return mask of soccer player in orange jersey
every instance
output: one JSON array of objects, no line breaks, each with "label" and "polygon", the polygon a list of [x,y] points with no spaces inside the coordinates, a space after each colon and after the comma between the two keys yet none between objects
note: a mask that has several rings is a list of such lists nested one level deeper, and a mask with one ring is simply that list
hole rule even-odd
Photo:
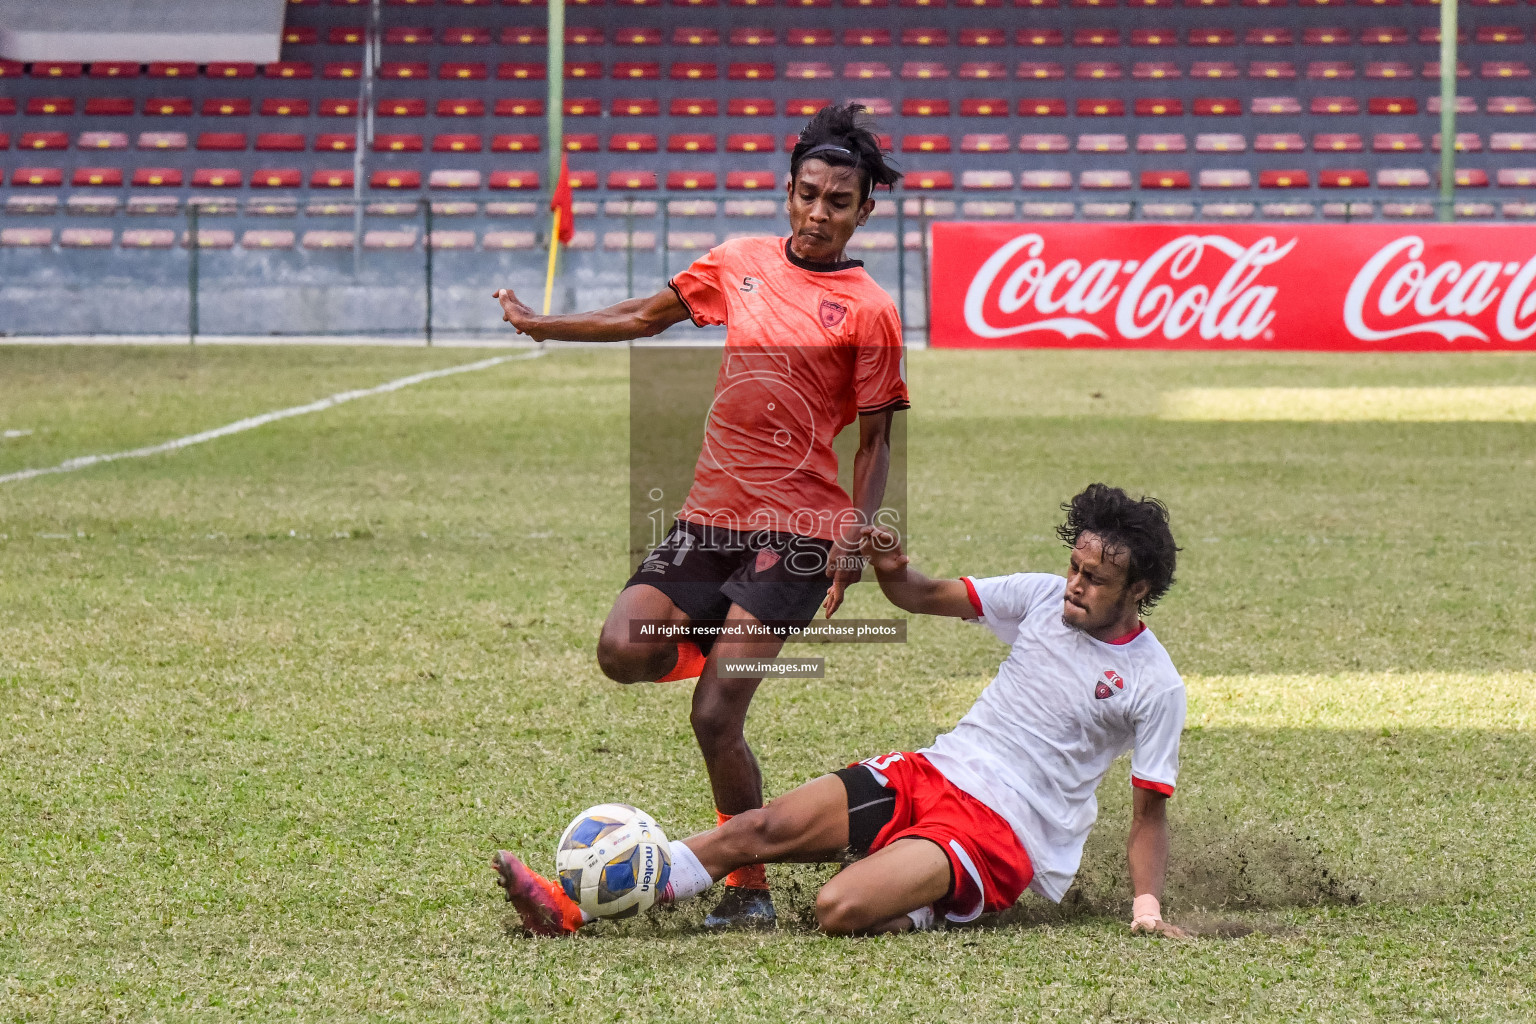
[{"label": "soccer player in orange jersey", "polygon": [[[761,773],[744,735],[744,722],[760,678],[720,677],[722,659],[771,658],[780,652],[783,628],[806,625],[820,607],[830,617],[862,570],[860,530],[873,523],[886,493],[893,414],[908,407],[900,321],[892,300],[844,250],[874,209],[872,189],[897,183],[900,174],[886,162],[861,106],[826,107],[808,122],[791,154],[787,199],[790,235],[729,240],[703,256],[654,295],[586,313],[541,317],[505,288],[496,293],[507,322],[534,340],[621,341],[649,337],[683,321],[728,328],[725,347],[693,484],[670,533],[641,564],[613,605],[599,638],[598,659],[604,673],[621,683],[697,678],[690,721],[705,760],[720,822],[763,805]],[[775,914],[760,863],[730,873],[723,898],[705,922],[714,927],[770,924]],[[833,438],[856,420],[859,433],[851,497],[840,487]],[[636,623],[681,627],[724,626],[724,632],[683,641],[636,636]]]}]

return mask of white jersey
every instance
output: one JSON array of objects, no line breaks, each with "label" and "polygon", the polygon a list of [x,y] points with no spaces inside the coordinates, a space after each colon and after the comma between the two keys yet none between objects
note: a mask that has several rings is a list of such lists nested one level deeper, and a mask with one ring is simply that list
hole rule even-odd
[{"label": "white jersey", "polygon": [[1059,903],[1079,867],[1084,842],[1097,816],[1096,790],[1116,756],[1133,747],[1131,784],[1171,795],[1178,771],[1178,745],[1186,714],[1185,688],[1168,655],[1149,629],[1118,645],[1099,641],[1061,621],[1066,580],[1054,574],[1023,573],[965,581],[980,619],[1011,649],[996,675],[957,726],[920,752],[954,785],[985,803],[1009,822],[1034,865],[1033,889]]}]

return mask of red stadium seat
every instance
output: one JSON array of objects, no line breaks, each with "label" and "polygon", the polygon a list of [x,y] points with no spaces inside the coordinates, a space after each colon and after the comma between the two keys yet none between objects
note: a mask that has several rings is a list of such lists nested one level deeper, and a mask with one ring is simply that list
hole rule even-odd
[{"label": "red stadium seat", "polygon": [[669,106],[669,116],[705,116],[709,117],[718,116],[719,110],[718,100],[713,97],[678,97],[671,100]]},{"label": "red stadium seat", "polygon": [[942,63],[918,61],[907,61],[902,64],[900,76],[903,80],[940,80],[949,78],[949,68]]},{"label": "red stadium seat", "polygon": [[1134,106],[1134,113],[1138,116],[1181,116],[1185,113],[1182,100],[1172,97],[1148,97],[1136,99]]},{"label": "red stadium seat", "polygon": [[951,151],[950,139],[947,135],[939,134],[908,134],[901,137],[901,152],[906,153],[914,152],[935,153],[947,153]]},{"label": "red stadium seat", "polygon": [[1006,66],[999,62],[962,62],[957,71],[957,77],[967,80],[999,80],[1008,78],[1008,74]]},{"label": "red stadium seat", "polygon": [[946,29],[938,28],[919,28],[902,29],[900,33],[900,41],[902,46],[947,46],[949,42],[949,34]]},{"label": "red stadium seat", "polygon": [[354,178],[352,169],[345,170],[315,170],[311,175],[309,182],[310,188],[342,188],[351,189],[354,185]]},{"label": "red stadium seat", "polygon": [[1377,26],[1367,28],[1360,34],[1360,41],[1365,44],[1380,45],[1405,45],[1410,41],[1406,29],[1399,26]]},{"label": "red stadium seat", "polygon": [[960,112],[962,116],[969,117],[989,116],[994,117],[1006,117],[1009,113],[1009,105],[1007,99],[1000,97],[987,97],[985,98],[968,98],[961,101]]},{"label": "red stadium seat", "polygon": [[0,115],[14,115],[17,109],[15,99],[8,96],[0,96]]},{"label": "red stadium seat", "polygon": [[1417,101],[1412,97],[1396,96],[1398,97],[1370,97],[1367,108],[1369,114],[1378,115],[1416,115],[1418,111]]},{"label": "red stadium seat", "polygon": [[352,26],[332,26],[327,33],[327,42],[331,45],[361,45],[365,38],[365,26],[350,25]]},{"label": "red stadium seat", "polygon": [[497,80],[540,81],[545,80],[545,65],[541,63],[515,62],[502,62],[497,65]]},{"label": "red stadium seat", "polygon": [[753,133],[751,134],[731,134],[727,135],[725,148],[727,152],[773,152],[775,143],[773,134],[764,133]]},{"label": "red stadium seat", "polygon": [[829,29],[818,28],[787,29],[784,34],[785,44],[793,46],[830,46],[835,44],[835,34]]},{"label": "red stadium seat", "polygon": [[313,26],[294,25],[285,27],[281,37],[284,44],[291,45],[311,45],[318,42],[318,32]]},{"label": "red stadium seat", "polygon": [[717,151],[717,139],[713,134],[705,133],[677,133],[668,135],[666,147],[668,153],[712,153]]},{"label": "red stadium seat", "polygon": [[419,171],[411,170],[381,170],[373,173],[370,178],[369,183],[370,188],[379,189],[419,189],[421,185],[421,176]]},{"label": "red stadium seat", "polygon": [[303,152],[306,147],[306,136],[301,133],[259,133],[256,138],[255,147],[256,151],[270,151]]},{"label": "red stadium seat", "polygon": [[844,79],[854,80],[889,79],[893,76],[889,65],[882,62],[848,62],[844,66],[842,75]]},{"label": "red stadium seat", "polygon": [[191,99],[186,97],[151,97],[144,100],[143,111],[144,115],[185,117],[193,115],[193,107]]},{"label": "red stadium seat", "polygon": [[1287,46],[1294,45],[1294,33],[1290,28],[1278,27],[1252,28],[1245,33],[1244,43],[1251,46],[1258,45],[1264,45]]},{"label": "red stadium seat", "polygon": [[485,112],[484,100],[477,98],[464,98],[462,99],[443,99],[438,101],[435,108],[436,116],[441,117],[459,117],[470,116],[475,117],[484,116]]},{"label": "red stadium seat", "polygon": [[563,140],[563,147],[568,152],[595,152],[600,150],[599,137],[594,133],[567,133]]},{"label": "red stadium seat", "polygon": [[960,29],[957,39],[960,46],[981,47],[1006,45],[1008,41],[1006,33],[1000,29],[981,28],[983,29]]},{"label": "red stadium seat", "polygon": [[1369,79],[1411,79],[1414,74],[1412,66],[1404,62],[1392,61],[1371,61],[1366,64],[1364,72],[1365,77]]},{"label": "red stadium seat", "polygon": [[517,190],[537,190],[541,187],[539,174],[534,171],[498,170],[491,172],[488,183],[490,188],[494,189]]},{"label": "red stadium seat", "polygon": [[1338,45],[1348,45],[1352,42],[1349,28],[1337,27],[1310,27],[1303,30],[1303,44],[1309,46]]},{"label": "red stadium seat", "polygon": [[816,97],[814,98],[799,98],[786,101],[785,112],[789,115],[809,117],[813,115],[830,104],[830,99]]},{"label": "red stadium seat", "polygon": [[322,68],[322,77],[327,80],[347,80],[359,78],[362,72],[362,65],[358,62],[326,62]]},{"label": "red stadium seat", "polygon": [[904,188],[923,190],[952,190],[954,186],[953,175],[948,171],[937,170],[933,171],[910,171],[905,176],[903,182]]},{"label": "red stadium seat", "polygon": [[543,116],[544,110],[544,100],[536,98],[509,98],[496,100],[492,112],[497,116]]},{"label": "red stadium seat", "polygon": [[141,167],[134,171],[131,182],[134,187],[180,187],[183,183],[183,175],[181,170],[175,168],[153,167]]},{"label": "red stadium seat", "polygon": [[275,169],[259,169],[252,172],[250,184],[254,188],[262,187],[279,188],[294,188],[301,187],[303,182],[301,170],[295,168],[279,168]]},{"label": "red stadium seat", "polygon": [[248,62],[213,62],[206,65],[206,76],[210,78],[231,79],[248,79],[256,77],[256,64]]},{"label": "red stadium seat", "polygon": [[947,99],[939,98],[907,98],[902,101],[901,114],[905,117],[950,117],[950,104]]},{"label": "red stadium seat", "polygon": [[1170,80],[1182,77],[1182,72],[1177,64],[1170,62],[1137,62],[1133,65],[1132,78],[1139,80]]},{"label": "red stadium seat", "polygon": [[1193,104],[1193,110],[1196,115],[1203,116],[1240,116],[1242,112],[1242,105],[1240,99],[1229,97],[1196,97]]},{"label": "red stadium seat", "polygon": [[[660,30],[655,28],[635,27],[628,27],[615,30],[614,41],[615,45],[648,46],[653,47],[663,45],[664,37]],[[503,43],[508,42],[504,31],[503,36]],[[542,44],[543,40],[537,40]]]},{"label": "red stadium seat", "polygon": [[1079,47],[1117,47],[1121,45],[1121,37],[1119,31],[1114,29],[1090,29],[1086,28],[1073,31],[1072,45]]},{"label": "red stadium seat", "polygon": [[727,76],[729,80],[753,80],[770,81],[775,78],[775,65],[771,63],[732,62],[728,66]]},{"label": "red stadium seat", "polygon": [[1176,31],[1169,29],[1132,29],[1130,40],[1130,45],[1137,46],[1165,47],[1178,45],[1178,36]]},{"label": "red stadium seat", "polygon": [[963,135],[961,143],[961,152],[969,153],[982,152],[1009,152],[1012,147],[1009,137],[1005,134],[983,133],[971,133]]},{"label": "red stadium seat", "polygon": [[658,151],[658,142],[656,134],[646,133],[617,133],[609,136],[608,148],[609,152],[638,152],[653,153]]},{"label": "red stadium seat", "polygon": [[87,98],[85,104],[85,113],[89,116],[104,116],[125,117],[134,115],[134,101],[128,97],[97,96]]},{"label": "red stadium seat", "polygon": [[[93,62],[90,67],[89,77],[98,79],[115,78],[135,78],[139,76],[142,66],[136,62],[122,62],[110,61],[108,62]],[[209,65],[209,77],[215,77],[213,71],[214,65]],[[0,77],[5,77],[1,72]]]},{"label": "red stadium seat", "polygon": [[660,104],[658,99],[651,98],[616,97],[611,101],[610,110],[610,116],[656,116],[660,114]]},{"label": "red stadium seat", "polygon": [[601,115],[602,111],[600,98],[592,97],[572,97],[563,100],[563,111],[566,116],[579,117],[596,117]]},{"label": "red stadium seat", "polygon": [[150,78],[197,78],[197,65],[190,61],[156,61],[145,69]]},{"label": "red stadium seat", "polygon": [[1228,60],[1198,60],[1189,66],[1189,78],[1241,78],[1242,74],[1237,69],[1237,65]]},{"label": "red stadium seat", "polygon": [[673,62],[669,69],[669,79],[676,81],[711,81],[718,79],[718,66],[713,62]]},{"label": "red stadium seat", "polygon": [[715,47],[720,45],[720,38],[718,30],[714,28],[680,27],[673,30],[671,41],[673,46],[704,46]]},{"label": "red stadium seat", "polygon": [[[616,80],[658,80],[661,76],[660,64],[656,62],[616,62],[613,67],[612,78]],[[601,65],[591,65],[579,75],[573,71],[574,65],[567,64],[567,78],[582,77],[594,78],[601,77]]]},{"label": "red stadium seat", "polygon": [[1293,152],[1305,150],[1306,146],[1305,141],[1299,133],[1261,133],[1255,136],[1254,148],[1255,152]]},{"label": "red stadium seat", "polygon": [[541,139],[539,135],[530,133],[522,134],[497,134],[493,136],[490,147],[493,152],[541,152]]},{"label": "red stadium seat", "polygon": [[603,45],[605,41],[605,34],[602,28],[586,26],[567,26],[565,30],[565,41],[567,45]]},{"label": "red stadium seat", "polygon": [[249,116],[253,110],[250,98],[235,97],[233,98],[211,98],[204,100],[201,110],[202,116]]},{"label": "red stadium seat", "polygon": [[377,77],[386,80],[424,80],[430,78],[430,69],[427,62],[404,62],[394,61],[382,63],[377,72]]},{"label": "red stadium seat", "polygon": [[713,172],[690,171],[671,171],[667,173],[666,188],[670,190],[714,190],[717,186],[717,178]]},{"label": "red stadium seat", "polygon": [[430,27],[420,26],[396,26],[385,29],[384,43],[388,45],[427,45],[433,42],[433,32]]},{"label": "red stadium seat", "polygon": [[1354,115],[1360,113],[1360,106],[1356,99],[1346,96],[1316,96],[1310,102],[1309,110],[1312,114],[1333,115]]},{"label": "red stadium seat", "polygon": [[609,173],[606,182],[606,187],[610,190],[655,190],[658,186],[658,178],[656,172],[647,170],[614,170]]},{"label": "red stadium seat", "polygon": [[1359,152],[1363,150],[1363,141],[1358,133],[1315,133],[1312,140],[1312,147],[1314,151]]},{"label": "red stadium seat", "polygon": [[76,62],[41,61],[32,63],[31,77],[41,79],[78,78],[83,74],[83,64]]},{"label": "red stadium seat", "polygon": [[271,79],[313,79],[313,67],[309,62],[287,61],[269,63],[265,65],[264,72],[265,77]]},{"label": "red stadium seat", "polygon": [[[543,46],[547,45],[547,30],[545,26],[509,26],[502,29],[499,36],[500,45],[532,45]],[[615,40],[622,44],[629,41],[625,38],[621,37]],[[655,36],[658,45],[660,41],[659,31]]]},{"label": "red stadium seat", "polygon": [[[842,45],[846,47],[863,46],[890,46],[892,42],[892,35],[889,29],[849,29],[845,30],[842,36]],[[733,33],[732,40],[733,45],[737,45],[736,37]]]},{"label": "red stadium seat", "polygon": [[1113,62],[1079,62],[1074,66],[1073,78],[1080,80],[1120,80],[1123,76],[1121,65]]},{"label": "red stadium seat", "polygon": [[424,141],[421,134],[401,134],[379,133],[374,136],[372,148],[375,152],[422,152],[424,148]]},{"label": "red stadium seat", "polygon": [[732,171],[727,173],[726,180],[726,188],[733,190],[771,190],[778,187],[778,180],[774,171]]},{"label": "red stadium seat", "polygon": [[1187,40],[1188,45],[1206,47],[1222,47],[1235,46],[1237,42],[1235,32],[1228,28],[1200,28],[1190,30]]},{"label": "red stadium seat", "polygon": [[1370,188],[1371,181],[1369,173],[1362,169],[1325,169],[1318,172],[1318,186],[1325,188]]},{"label": "red stadium seat", "polygon": [[239,188],[243,182],[243,176],[241,170],[234,168],[196,168],[193,173],[192,183],[194,187],[213,188]]},{"label": "red stadium seat", "polygon": [[434,134],[431,148],[432,152],[439,153],[480,152],[482,148],[482,138],[477,134],[453,133]]},{"label": "red stadium seat", "polygon": [[314,151],[319,152],[325,151],[332,152],[350,152],[356,149],[356,139],[353,133],[322,133],[316,135],[314,143]]},{"label": "red stadium seat", "polygon": [[0,59],[0,79],[16,78],[20,77],[24,74],[25,68],[23,63],[15,61]]},{"label": "red stadium seat", "polygon": [[489,76],[488,66],[482,62],[443,62],[438,66],[438,80],[471,81],[480,81],[487,80]]},{"label": "red stadium seat", "polygon": [[1467,187],[1482,188],[1489,186],[1489,179],[1486,171],[1480,169],[1458,168],[1455,173],[1455,182],[1458,187]]},{"label": "red stadium seat", "polygon": [[726,101],[725,112],[732,117],[773,117],[775,110],[774,101],[764,97],[739,97]]},{"label": "red stadium seat", "polygon": [[75,169],[72,176],[71,184],[76,187],[87,187],[91,186],[108,187],[114,187],[123,185],[124,177],[122,169],[109,167],[83,167]]},{"label": "red stadium seat", "polygon": [[1353,64],[1349,62],[1331,61],[1313,61],[1308,64],[1306,75],[1308,79],[1319,80],[1352,80],[1355,76],[1355,69]]},{"label": "red stadium seat", "polygon": [[1249,63],[1247,76],[1251,79],[1268,79],[1272,80],[1293,79],[1297,78],[1297,70],[1294,64],[1288,61],[1254,61]]},{"label": "red stadium seat", "polygon": [[1019,116],[1065,116],[1067,112],[1066,100],[1058,97],[1034,97],[1020,100],[1018,110]]},{"label": "red stadium seat", "polygon": [[378,100],[377,114],[381,116],[404,117],[425,117],[427,113],[427,104],[425,99],[419,98],[397,98]]},{"label": "red stadium seat", "polygon": [[1297,169],[1281,170],[1269,169],[1260,171],[1259,180],[1259,188],[1274,189],[1295,189],[1308,188],[1310,184],[1308,171]]},{"label": "red stadium seat", "polygon": [[446,45],[488,45],[492,42],[489,30],[481,27],[455,27],[445,29],[442,36],[442,43]]},{"label": "red stadium seat", "polygon": [[1058,47],[1064,45],[1064,37],[1061,30],[1052,28],[1041,28],[1039,29],[1019,29],[1015,35],[1015,41],[1018,46]]},{"label": "red stadium seat", "polygon": [[72,115],[76,112],[75,101],[72,97],[48,96],[28,98],[25,111],[28,116],[52,115]]},{"label": "red stadium seat", "polygon": [[248,144],[248,139],[245,133],[217,132],[202,132],[196,138],[195,149],[203,151],[244,151]]},{"label": "red stadium seat", "polygon": [[1085,97],[1077,100],[1076,107],[1076,114],[1080,117],[1117,117],[1125,115],[1125,105],[1124,100],[1116,97],[1109,97],[1097,98]]}]

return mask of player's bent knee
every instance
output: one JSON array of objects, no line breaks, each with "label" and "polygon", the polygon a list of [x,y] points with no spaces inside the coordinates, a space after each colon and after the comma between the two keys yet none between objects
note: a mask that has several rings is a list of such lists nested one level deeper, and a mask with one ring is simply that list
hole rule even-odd
[{"label": "player's bent knee", "polygon": [[605,634],[598,639],[597,658],[601,671],[610,679],[619,683],[630,684],[649,680],[660,673],[652,672],[650,663],[654,658],[650,651],[640,646],[612,638]]},{"label": "player's bent knee", "polygon": [[851,935],[868,928],[874,924],[867,909],[862,906],[854,893],[846,891],[846,887],[837,885],[835,879],[821,889],[816,898],[815,913],[819,929],[828,935]]}]

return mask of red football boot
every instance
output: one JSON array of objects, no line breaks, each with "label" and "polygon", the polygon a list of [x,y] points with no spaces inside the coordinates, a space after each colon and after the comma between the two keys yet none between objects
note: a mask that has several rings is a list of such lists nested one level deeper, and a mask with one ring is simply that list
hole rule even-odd
[{"label": "red football boot", "polygon": [[587,921],[578,905],[567,896],[560,885],[536,873],[509,851],[501,851],[492,858],[492,865],[498,872],[498,884],[506,890],[506,897],[518,911],[524,928],[532,935],[556,937],[572,934]]}]

